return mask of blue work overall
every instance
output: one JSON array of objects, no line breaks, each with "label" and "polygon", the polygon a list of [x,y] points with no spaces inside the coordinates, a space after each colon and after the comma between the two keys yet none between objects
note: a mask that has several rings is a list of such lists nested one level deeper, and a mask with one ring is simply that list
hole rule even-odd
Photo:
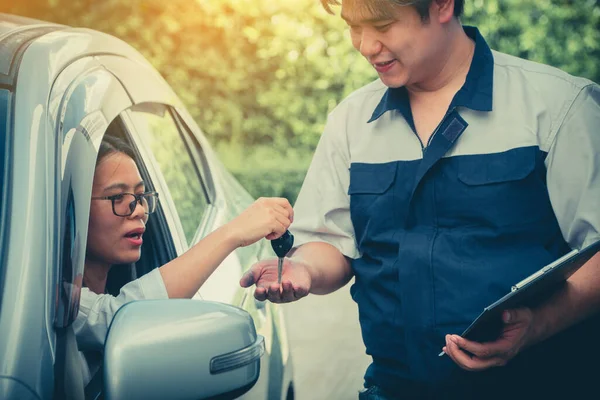
[{"label": "blue work overall", "polygon": [[365,376],[367,385],[376,385],[407,398],[420,397],[440,398],[446,395],[471,393],[476,399],[479,386],[508,379],[508,384],[524,377],[522,372],[546,362],[534,349],[506,367],[483,373],[467,373],[459,369],[448,356],[438,357],[448,333],[460,334],[484,308],[508,292],[512,285],[570,250],[563,239],[549,199],[546,183],[545,153],[535,146],[519,147],[500,153],[444,157],[469,125],[454,108],[446,116],[423,151],[422,159],[381,163],[351,163],[349,188],[351,216],[361,257],[352,262],[356,280],[350,291],[358,306],[362,334],[367,351],[374,359]]}]

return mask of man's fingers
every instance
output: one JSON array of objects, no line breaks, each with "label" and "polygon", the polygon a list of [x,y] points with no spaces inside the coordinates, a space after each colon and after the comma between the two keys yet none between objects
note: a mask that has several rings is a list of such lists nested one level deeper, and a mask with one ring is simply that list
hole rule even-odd
[{"label": "man's fingers", "polygon": [[[261,260],[252,265],[248,272],[252,271],[253,272],[256,279],[258,282],[258,277],[259,275],[263,273],[265,269],[272,267],[276,268],[277,267],[278,259],[275,257],[271,257],[273,258],[269,258],[262,260]],[[258,276],[256,274],[258,273]]]},{"label": "man's fingers", "polygon": [[281,303],[282,301],[280,286],[280,285],[276,283],[273,283],[269,285],[268,290],[268,297],[267,295],[268,300],[274,303]]},{"label": "man's fingers", "polygon": [[252,286],[257,280],[255,276],[254,268],[252,268],[246,272],[241,278],[239,284],[240,282],[240,286],[246,288]]},{"label": "man's fingers", "polygon": [[458,347],[469,352],[482,359],[494,358],[510,350],[511,345],[509,342],[500,340],[493,342],[480,343],[467,340],[457,335],[450,335],[450,340],[456,343]]},{"label": "man's fingers", "polygon": [[292,282],[288,280],[286,280],[282,282],[282,292],[281,294],[282,302],[292,302],[296,300],[296,296],[295,298]]},{"label": "man's fingers", "polygon": [[453,340],[447,339],[445,350],[446,354],[458,365],[462,368],[469,371],[479,371],[498,366],[505,365],[506,361],[498,357],[482,359],[474,355],[472,356],[463,351]]},{"label": "man's fingers", "polygon": [[265,301],[267,298],[267,289],[263,287],[257,287],[255,290],[254,295],[255,299],[259,301]]},{"label": "man's fingers", "polygon": [[308,295],[308,290],[302,287],[293,285],[291,281],[287,280],[283,280],[280,288],[275,284],[271,284],[267,289],[267,296],[268,300],[274,303],[287,303],[295,301],[299,299]]},{"label": "man's fingers", "polygon": [[284,303],[291,302],[306,296],[309,292],[310,282],[302,282],[307,279],[295,273],[290,269],[292,266],[290,259],[284,259],[283,274],[282,284],[277,283],[277,272],[276,268],[278,263],[277,257],[256,262],[240,279],[240,286],[245,287],[256,285],[254,296],[259,301],[269,300],[274,303]]},{"label": "man's fingers", "polygon": [[240,280],[240,285],[243,287],[248,287],[254,284],[258,284],[265,268],[271,266],[277,266],[277,258],[274,259],[268,259],[259,261],[252,265],[249,270],[244,273]]},{"label": "man's fingers", "polygon": [[293,287],[294,297],[297,299],[299,299],[308,295],[308,291],[306,288],[297,286],[295,286]]},{"label": "man's fingers", "polygon": [[510,323],[512,324],[520,322],[529,320],[531,317],[531,310],[528,308],[519,308],[517,309],[505,310],[502,315],[503,322],[507,324]]}]

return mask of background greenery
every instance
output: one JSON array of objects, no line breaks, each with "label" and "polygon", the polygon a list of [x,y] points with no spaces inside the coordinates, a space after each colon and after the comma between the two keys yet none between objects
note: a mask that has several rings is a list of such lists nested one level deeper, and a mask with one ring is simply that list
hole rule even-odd
[{"label": "background greenery", "polygon": [[[137,49],[158,69],[180,97],[219,153],[223,161],[253,196],[285,196],[294,202],[328,113],[344,96],[377,77],[372,69],[351,46],[343,21],[337,16],[328,15],[316,0],[20,0],[0,3],[0,11],[76,26],[93,28],[119,37]],[[555,66],[577,75],[600,82],[600,0],[467,0],[463,23],[478,26],[493,49]]]}]

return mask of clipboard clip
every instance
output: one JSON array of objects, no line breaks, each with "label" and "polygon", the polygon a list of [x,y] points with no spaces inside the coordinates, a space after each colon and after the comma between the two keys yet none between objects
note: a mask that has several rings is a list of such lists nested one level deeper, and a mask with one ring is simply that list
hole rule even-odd
[{"label": "clipboard clip", "polygon": [[560,264],[565,260],[579,252],[577,249],[574,249],[558,259],[545,267],[539,270],[534,273],[511,287],[511,293],[525,286],[539,277],[543,275],[547,272],[550,271]]}]

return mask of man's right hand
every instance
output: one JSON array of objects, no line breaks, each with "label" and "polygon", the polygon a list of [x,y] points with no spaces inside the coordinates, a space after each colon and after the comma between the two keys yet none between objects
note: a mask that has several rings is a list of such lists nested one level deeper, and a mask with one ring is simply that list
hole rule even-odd
[{"label": "man's right hand", "polygon": [[311,286],[311,276],[307,267],[304,262],[290,258],[285,258],[283,263],[281,285],[277,283],[278,277],[278,258],[274,258],[256,262],[242,277],[239,284],[243,287],[249,287],[255,284],[256,288],[253,296],[260,301],[268,300],[274,303],[285,303],[294,301],[306,296],[310,292]]}]

